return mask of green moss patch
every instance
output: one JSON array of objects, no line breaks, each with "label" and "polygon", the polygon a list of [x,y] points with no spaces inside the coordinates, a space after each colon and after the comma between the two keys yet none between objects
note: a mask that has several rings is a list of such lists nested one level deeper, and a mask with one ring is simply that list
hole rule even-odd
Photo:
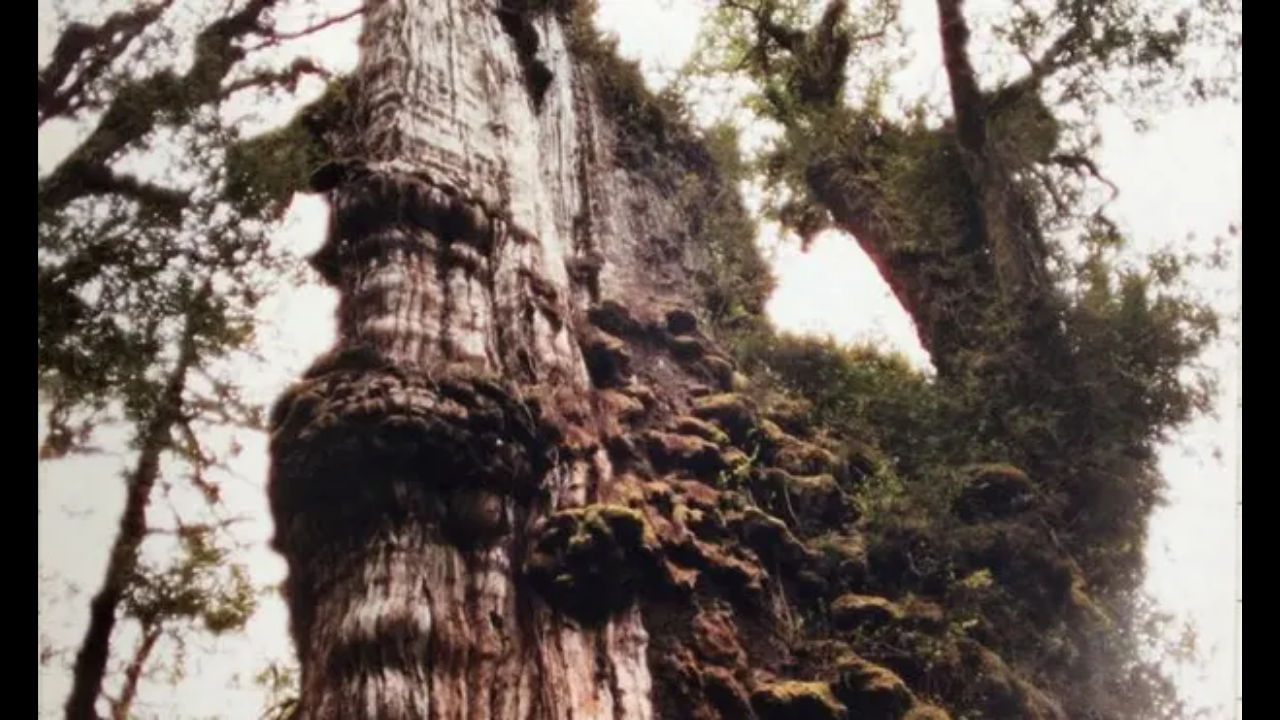
[{"label": "green moss patch", "polygon": [[696,417],[716,423],[737,443],[744,443],[751,433],[759,424],[756,410],[751,400],[743,395],[735,393],[721,393],[695,399],[693,406],[693,413]]},{"label": "green moss patch", "polygon": [[805,682],[792,681],[767,684],[756,689],[751,698],[751,703],[760,720],[844,720],[848,717],[846,709],[833,695],[829,686],[823,682]]},{"label": "green moss patch", "polygon": [[848,709],[851,716],[860,720],[900,720],[915,702],[914,696],[900,677],[890,670],[850,654],[840,660],[836,669],[837,679],[833,684],[835,695]]},{"label": "green moss patch", "polygon": [[558,512],[544,520],[537,531],[524,569],[532,584],[549,603],[569,616],[587,623],[599,623],[629,606],[644,589],[647,583],[657,585],[660,573],[658,540],[641,512],[618,505],[590,505],[583,508]]},{"label": "green moss patch", "polygon": [[831,604],[830,611],[833,623],[838,627],[846,629],[874,629],[899,621],[904,617],[904,611],[895,603],[882,597],[849,593],[839,597]]},{"label": "green moss patch", "polygon": [[953,505],[953,510],[959,518],[967,522],[1008,518],[1032,507],[1035,499],[1035,487],[1025,473],[1014,466],[1003,464],[985,464],[966,467],[961,470],[963,485]]}]

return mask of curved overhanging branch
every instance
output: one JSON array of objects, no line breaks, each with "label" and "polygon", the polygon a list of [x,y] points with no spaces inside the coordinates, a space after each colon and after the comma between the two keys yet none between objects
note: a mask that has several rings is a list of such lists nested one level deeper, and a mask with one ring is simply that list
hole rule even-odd
[{"label": "curved overhanging branch", "polygon": [[[824,66],[809,55],[832,46],[815,41],[823,36],[821,21],[808,33],[776,27],[767,7],[734,2],[728,5],[751,14],[763,41],[777,53],[790,54],[785,66],[757,64],[750,69],[775,96],[782,86],[793,96],[774,100],[769,111],[802,141],[788,158],[813,200],[828,211],[835,226],[856,238],[911,318],[941,377],[1013,398],[1040,381],[1061,389],[1077,386],[1075,363],[1061,320],[1061,304],[1048,269],[1048,253],[1038,212],[1019,172],[1031,165],[1054,162],[1050,146],[1057,136],[1006,137],[1029,110],[1038,122],[1039,84],[1069,58],[1077,39],[1074,33],[1059,38],[1022,79],[988,93],[982,89],[969,55],[970,34],[962,0],[938,0],[939,31],[953,108],[953,119],[936,130],[873,119],[843,105],[838,95],[798,97],[798,78],[776,74]],[[823,21],[837,17],[842,2],[830,6]],[[833,75],[843,79],[843,67],[828,67]],[[1006,419],[993,416],[994,433]],[[927,199],[921,199],[922,182],[927,188]]]},{"label": "curved overhanging branch", "polygon": [[249,52],[280,44],[285,41],[303,38],[344,23],[355,18],[360,17],[365,13],[366,7],[363,2],[355,8],[349,11],[332,16],[296,31],[275,31],[261,44],[248,49]]},{"label": "curved overhanging branch", "polygon": [[49,63],[38,72],[38,127],[44,125],[48,120],[74,112],[87,104],[84,92],[89,85],[100,79],[136,38],[156,21],[171,4],[173,0],[164,0],[153,4],[145,4],[131,10],[114,13],[99,25],[73,23],[64,30],[54,49]]},{"label": "curved overhanging branch", "polygon": [[[118,92],[89,136],[38,185],[38,206],[45,211],[57,210],[82,197],[105,194],[112,188],[130,182],[119,177],[109,163],[130,145],[142,139],[155,128],[162,118],[216,101],[221,96],[221,83],[245,54],[236,42],[249,34],[264,31],[264,14],[278,0],[251,0],[243,9],[212,23],[198,34],[195,43],[195,59],[187,73],[179,77],[166,69],[144,79],[128,83]],[[86,178],[107,178],[106,182],[89,182]]]},{"label": "curved overhanging branch", "polygon": [[[280,0],[250,0],[243,7],[210,23],[194,38],[194,62],[182,76],[166,69],[127,82],[117,91],[92,132],[47,177],[38,182],[38,205],[42,213],[55,212],[82,197],[117,195],[161,211],[162,218],[174,218],[188,203],[187,195],[116,171],[111,164],[124,152],[170,118],[182,116],[197,108],[221,102],[236,92],[255,87],[284,87],[291,90],[306,76],[328,77],[326,70],[312,59],[300,58],[284,69],[258,71],[226,84],[238,64],[253,51],[315,33],[363,14],[363,7],[337,15],[297,31],[276,31],[266,16]],[[84,93],[126,51],[128,44],[160,18],[170,0],[125,13],[117,13],[98,26],[74,24],[62,34],[49,65],[39,72],[38,123],[73,112],[89,103]],[[266,39],[249,48],[244,42],[252,36]]]}]

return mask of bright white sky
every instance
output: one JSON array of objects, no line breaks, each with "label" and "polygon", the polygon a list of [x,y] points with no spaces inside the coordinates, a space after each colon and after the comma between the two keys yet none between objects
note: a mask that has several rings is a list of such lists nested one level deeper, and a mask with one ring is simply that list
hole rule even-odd
[{"label": "bright white sky", "polygon": [[[1226,717],[1240,692],[1238,627],[1234,610],[1240,584],[1238,477],[1241,450],[1240,415],[1234,408],[1240,389],[1240,348],[1220,350],[1212,359],[1225,375],[1221,420],[1199,422],[1165,455],[1164,466],[1172,484],[1171,503],[1152,520],[1150,589],[1168,609],[1192,621],[1208,662],[1182,680],[1199,703],[1216,709],[1212,717]],[[1115,206],[1139,243],[1159,243],[1192,232],[1207,238],[1242,220],[1242,108],[1219,106],[1179,112],[1164,119],[1155,133],[1136,137],[1119,123],[1109,129],[1102,166],[1124,191]],[[88,599],[98,585],[124,493],[117,479],[124,447],[107,442],[120,456],[39,464],[39,565],[57,578],[41,585],[39,630],[71,648],[83,632]],[[854,242],[838,236],[823,237],[807,255],[767,234],[760,240],[772,254],[780,285],[768,308],[778,326],[797,331],[826,333],[845,341],[874,339],[900,350],[920,365],[927,363],[906,317]],[[287,619],[281,602],[267,601],[244,637],[228,638],[188,651],[188,676],[172,690],[156,682],[144,692],[143,717],[254,718],[263,698],[249,680],[268,658],[288,657]],[[262,398],[271,399],[333,340],[333,296],[327,289],[312,287],[272,300],[266,312],[272,363],[249,380]],[[677,65],[691,50],[697,29],[696,0],[666,0],[653,4],[626,0],[601,0],[600,25],[619,34],[622,52],[647,64]],[[283,563],[264,546],[271,528],[263,491],[266,472],[265,446],[251,441],[227,485],[229,507],[254,518],[246,535],[256,545],[249,558],[257,582],[276,582],[283,576]],[[909,24],[916,28],[921,57],[915,77],[925,88],[940,83],[931,0],[904,1]],[[323,240],[323,208],[316,200],[298,201],[279,240],[306,253]],[[39,670],[39,715],[56,715],[68,687],[65,673]],[[67,150],[70,133],[57,129],[40,136],[39,159],[45,169]],[[1230,283],[1220,290],[1226,311],[1241,307],[1239,251]],[[350,36],[325,38],[325,53],[351,53]],[[50,608],[43,594],[66,584],[79,590]],[[1216,447],[1225,454],[1220,462],[1211,457]]]}]

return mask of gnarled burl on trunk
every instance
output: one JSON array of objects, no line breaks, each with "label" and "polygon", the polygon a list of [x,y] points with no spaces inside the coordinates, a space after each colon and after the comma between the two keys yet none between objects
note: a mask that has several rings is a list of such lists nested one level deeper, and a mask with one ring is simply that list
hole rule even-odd
[{"label": "gnarled burl on trunk", "polygon": [[[276,545],[289,562],[287,593],[303,676],[300,718],[434,718],[651,717],[646,633],[634,605],[591,627],[569,621],[535,598],[519,572],[534,531],[551,513],[589,503],[612,473],[598,437],[589,375],[574,331],[588,294],[566,271],[581,256],[599,252],[597,233],[574,232],[598,210],[591,195],[611,191],[619,203],[643,194],[592,163],[598,112],[581,70],[570,60],[561,21],[550,15],[522,14],[526,36],[517,43],[494,2],[387,1],[370,3],[352,95],[348,157],[328,173],[332,219],[328,241],[312,262],[340,294],[340,343],[281,398],[273,417],[271,502],[277,525]],[[530,95],[525,68],[532,53],[543,66],[545,103]]]},{"label": "gnarled burl on trunk", "polygon": [[590,75],[568,52],[564,18],[485,0],[455,3],[391,0],[370,4],[352,93],[344,159],[325,173],[332,216],[329,238],[312,263],[340,294],[340,343],[285,394],[273,412],[271,503],[277,525],[276,546],[288,560],[287,594],[303,677],[300,718],[417,718],[652,717],[646,634],[637,608],[623,600],[598,623],[567,619],[539,599],[521,568],[540,530],[555,513],[595,502],[614,474],[602,440],[598,404],[580,343],[586,310],[602,287],[623,303],[650,303],[641,291],[679,295],[692,285],[680,261],[657,267],[642,256],[652,233],[678,232],[679,215],[663,207],[663,192],[599,157],[611,157],[613,140]]}]

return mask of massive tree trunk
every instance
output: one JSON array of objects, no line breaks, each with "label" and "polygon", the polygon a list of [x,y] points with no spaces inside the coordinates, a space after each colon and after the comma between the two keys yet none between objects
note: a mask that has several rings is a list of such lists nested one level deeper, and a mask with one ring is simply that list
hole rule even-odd
[{"label": "massive tree trunk", "polygon": [[344,139],[349,157],[328,172],[332,220],[329,239],[313,263],[341,295],[339,345],[282,398],[274,414],[272,499],[277,546],[289,563],[287,592],[303,675],[300,718],[444,718],[652,718],[646,632],[637,607],[627,603],[600,623],[576,623],[550,608],[522,580],[521,566],[535,531],[550,514],[598,501],[614,475],[601,435],[602,415],[582,347],[588,307],[605,298],[634,306],[650,305],[658,293],[686,305],[692,293],[685,248],[654,258],[654,236],[675,238],[681,221],[660,188],[613,165],[614,123],[603,113],[591,72],[569,54],[565,19],[496,0],[386,0],[370,3],[351,100],[354,134]]}]

